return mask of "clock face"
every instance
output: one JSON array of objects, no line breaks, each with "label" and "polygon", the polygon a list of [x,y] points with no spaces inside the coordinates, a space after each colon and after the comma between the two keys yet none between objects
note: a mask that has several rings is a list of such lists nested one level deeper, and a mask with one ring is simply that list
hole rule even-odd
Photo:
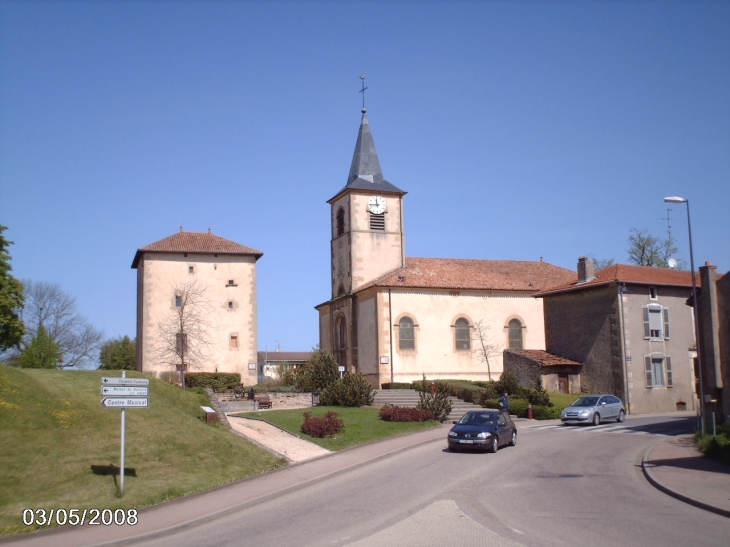
[{"label": "clock face", "polygon": [[381,196],[374,196],[369,198],[368,204],[368,208],[371,213],[376,214],[381,214],[385,212],[386,208],[386,204],[385,199]]}]

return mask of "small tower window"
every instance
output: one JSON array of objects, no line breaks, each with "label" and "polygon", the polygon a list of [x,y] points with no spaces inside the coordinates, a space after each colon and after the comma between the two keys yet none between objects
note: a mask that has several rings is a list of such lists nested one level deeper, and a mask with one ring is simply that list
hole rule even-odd
[{"label": "small tower window", "polygon": [[188,270],[189,274],[194,274],[195,272],[195,267],[193,266],[188,266]]},{"label": "small tower window", "polygon": [[227,304],[227,308],[230,310],[232,310],[234,307],[234,302],[232,300],[228,300]]},{"label": "small tower window", "polygon": [[175,307],[180,308],[182,307],[182,296],[180,295],[175,295]]},{"label": "small tower window", "polygon": [[384,213],[378,214],[370,213],[370,229],[374,230],[385,231],[385,220]]},{"label": "small tower window", "polygon": [[337,212],[336,217],[337,236],[340,236],[344,234],[345,218],[344,208],[340,207]]}]

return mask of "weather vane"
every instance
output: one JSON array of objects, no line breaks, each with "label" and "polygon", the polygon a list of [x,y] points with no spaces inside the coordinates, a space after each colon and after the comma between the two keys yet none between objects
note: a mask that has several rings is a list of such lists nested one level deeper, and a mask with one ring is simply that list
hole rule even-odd
[{"label": "weather vane", "polygon": [[363,97],[363,103],[362,107],[364,111],[365,109],[365,91],[367,88],[364,82],[367,74],[363,74],[359,77],[362,81],[362,89],[358,92],[362,93]]}]

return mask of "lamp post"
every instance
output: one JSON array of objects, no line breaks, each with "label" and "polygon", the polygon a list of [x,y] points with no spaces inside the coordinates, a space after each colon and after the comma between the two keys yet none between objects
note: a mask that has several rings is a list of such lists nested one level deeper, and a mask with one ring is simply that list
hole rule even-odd
[{"label": "lamp post", "polygon": [[698,377],[699,383],[700,413],[700,435],[704,436],[704,407],[703,374],[701,358],[699,325],[697,301],[697,294],[693,254],[689,203],[688,199],[676,196],[663,198],[666,203],[685,203],[687,208],[688,227],[692,284],[692,292],[694,319],[694,324],[697,358]]}]

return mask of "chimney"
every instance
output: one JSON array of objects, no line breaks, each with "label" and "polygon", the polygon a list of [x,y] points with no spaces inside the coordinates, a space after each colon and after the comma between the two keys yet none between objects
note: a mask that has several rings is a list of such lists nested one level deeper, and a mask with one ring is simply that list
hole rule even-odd
[{"label": "chimney", "polygon": [[584,283],[591,280],[595,277],[594,272],[594,265],[592,261],[589,257],[585,256],[579,257],[577,269],[578,273],[578,283]]}]

